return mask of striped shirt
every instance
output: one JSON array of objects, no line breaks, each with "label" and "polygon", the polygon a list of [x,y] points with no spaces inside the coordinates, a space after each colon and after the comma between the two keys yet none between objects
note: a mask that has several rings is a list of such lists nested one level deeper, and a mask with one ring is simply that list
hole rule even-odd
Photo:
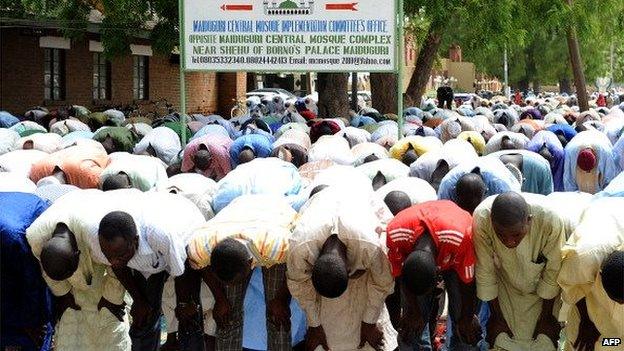
[{"label": "striped shirt", "polygon": [[[111,211],[117,210],[126,212],[132,215],[136,225],[139,238],[138,249],[126,266],[140,272],[146,277],[164,271],[175,277],[182,275],[185,269],[186,253],[185,248],[193,229],[199,227],[205,220],[198,208],[191,202],[180,195],[157,192],[151,192],[143,193],[135,189],[122,189],[103,193],[102,201],[98,206],[106,206]],[[106,265],[111,265],[102,252],[100,247],[96,228],[91,231],[90,246],[95,260]]]},{"label": "striped shirt", "polygon": [[192,268],[201,269],[210,265],[211,252],[220,241],[229,238],[233,238],[244,244],[248,250],[254,266],[270,267],[276,264],[285,263],[288,250],[288,242],[297,214],[282,197],[267,195],[245,195],[236,199],[221,211],[211,220],[194,232],[187,248],[188,257]]},{"label": "striped shirt", "polygon": [[389,224],[387,228],[387,244],[389,251],[388,256],[392,266],[392,272],[395,277],[401,275],[402,266],[404,261],[413,250],[415,244],[425,232],[429,233],[437,250],[436,262],[441,272],[453,268],[464,283],[471,283],[474,279],[474,266],[476,261],[472,237],[472,216],[452,202],[447,200],[437,200],[415,205],[400,212]]}]

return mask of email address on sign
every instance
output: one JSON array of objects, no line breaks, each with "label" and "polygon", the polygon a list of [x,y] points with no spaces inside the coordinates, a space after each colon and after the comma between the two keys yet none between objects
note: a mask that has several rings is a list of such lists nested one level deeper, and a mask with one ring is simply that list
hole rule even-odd
[{"label": "email address on sign", "polygon": [[[291,60],[287,57],[248,56],[191,56],[191,62],[195,64],[284,64],[301,63],[301,59],[292,58]],[[335,65],[339,64],[346,65],[389,65],[392,63],[390,59],[366,58],[356,57],[344,57],[340,58],[308,58],[305,63],[311,65]]]}]

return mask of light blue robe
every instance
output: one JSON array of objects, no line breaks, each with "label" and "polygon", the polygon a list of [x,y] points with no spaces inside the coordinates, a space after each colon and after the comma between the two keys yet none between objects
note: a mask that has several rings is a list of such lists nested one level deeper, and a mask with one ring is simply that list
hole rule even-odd
[{"label": "light blue robe", "polygon": [[521,187],[519,182],[500,160],[492,157],[481,157],[474,161],[463,162],[449,171],[442,180],[438,192],[438,198],[457,202],[456,185],[458,180],[464,175],[471,172],[478,167],[487,189],[485,195],[486,197],[510,191],[520,192]]},{"label": "light blue robe", "polygon": [[537,194],[547,195],[553,192],[554,187],[553,183],[553,179],[549,163],[540,155],[530,151],[524,150],[503,150],[490,154],[493,157],[500,158],[501,155],[514,154],[521,154],[523,157],[522,173],[523,179],[521,190],[525,192]]},{"label": "light blue robe", "polygon": [[618,174],[621,171],[613,157],[613,148],[608,138],[605,134],[596,131],[588,130],[580,133],[569,142],[565,149],[564,180],[564,187],[565,191],[575,191],[579,190],[576,179],[577,160],[580,152],[586,148],[590,148],[596,153],[598,161],[597,168],[601,175],[597,190],[603,190]]}]

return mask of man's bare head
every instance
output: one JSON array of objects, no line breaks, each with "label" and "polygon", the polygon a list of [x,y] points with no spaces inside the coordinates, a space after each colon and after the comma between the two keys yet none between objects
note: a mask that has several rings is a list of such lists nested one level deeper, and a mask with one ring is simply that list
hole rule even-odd
[{"label": "man's bare head", "polygon": [[472,214],[477,206],[481,203],[485,196],[487,189],[478,169],[475,171],[462,175],[457,182],[455,190],[457,205],[466,211]]},{"label": "man's bare head", "polygon": [[390,210],[395,217],[398,213],[412,205],[411,200],[405,192],[401,191],[391,191],[384,197],[384,201]]},{"label": "man's bare head", "polygon": [[497,236],[506,247],[510,248],[514,248],[518,246],[522,240],[529,232],[531,219],[530,208],[525,199],[519,194],[515,192],[507,192],[497,196],[492,204],[491,213],[491,220],[493,228]]},{"label": "man's bare head", "polygon": [[256,156],[254,152],[251,148],[245,147],[239,154],[238,158],[239,164],[247,163],[252,161]]}]

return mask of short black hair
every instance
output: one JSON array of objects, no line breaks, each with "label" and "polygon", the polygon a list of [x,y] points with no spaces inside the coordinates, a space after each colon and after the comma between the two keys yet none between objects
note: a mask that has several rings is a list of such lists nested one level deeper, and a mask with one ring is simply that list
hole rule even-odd
[{"label": "short black hair", "polygon": [[242,163],[246,163],[252,161],[256,156],[254,152],[251,148],[247,147],[244,147],[240,152],[238,156],[238,162],[242,164]]},{"label": "short black hair", "polygon": [[349,278],[347,268],[343,260],[337,255],[329,254],[325,254],[319,256],[313,266],[311,279],[315,290],[322,296],[328,298],[336,298],[341,296],[347,289]]},{"label": "short black hair", "polygon": [[538,154],[548,161],[550,163],[552,162],[554,158],[552,154],[545,143],[540,147],[539,151],[538,149]]},{"label": "short black hair", "polygon": [[167,167],[166,172],[168,177],[170,178],[174,176],[175,175],[182,173],[181,170],[181,162],[175,162]]},{"label": "short black hair", "polygon": [[601,267],[601,281],[607,295],[613,300],[624,301],[624,251],[620,250],[616,250],[607,256],[604,260]]},{"label": "short black hair", "polygon": [[329,186],[325,184],[320,184],[322,185],[316,185],[318,186],[314,187],[310,193],[309,198],[310,198],[316,194],[320,192],[328,187],[330,187]]},{"label": "short black hair", "polygon": [[363,159],[363,163],[373,162],[374,161],[379,160],[379,157],[377,155],[373,154],[367,156]]},{"label": "short black hair", "polygon": [[102,190],[107,191],[127,188],[132,186],[131,180],[128,175],[124,172],[119,172],[119,173],[111,175],[106,178],[102,184]]},{"label": "short black hair", "polygon": [[217,243],[212,251],[210,262],[211,268],[215,273],[219,279],[225,282],[231,282],[239,273],[243,272],[250,259],[250,255],[244,244],[232,238],[227,238]]},{"label": "short black hair", "polygon": [[414,149],[410,146],[410,150],[409,148],[404,154],[401,159],[402,163],[408,166],[409,166],[418,159],[418,155]]},{"label": "short black hair", "polygon": [[384,174],[380,171],[377,171],[376,175],[373,177],[372,182],[372,186],[375,191],[382,187],[384,185],[388,183],[387,179]]},{"label": "short black hair", "polygon": [[479,171],[463,174],[458,180],[456,184],[455,191],[458,205],[468,212],[472,213],[476,207],[483,199],[487,190],[487,188]]},{"label": "short black hair", "polygon": [[115,240],[117,238],[121,238],[127,241],[134,239],[138,234],[135,222],[131,215],[122,211],[113,211],[104,216],[100,222],[98,230],[98,236],[108,242]]},{"label": "short black hair", "polygon": [[510,191],[511,192],[506,192],[499,195],[493,200],[491,211],[491,220],[495,223],[506,227],[515,225],[527,219],[529,215],[529,206],[523,197],[518,193]]},{"label": "short black hair", "polygon": [[200,144],[198,149],[192,158],[195,165],[195,166],[201,170],[205,170],[209,168],[211,159],[211,154],[207,147],[203,144]]},{"label": "short black hair", "polygon": [[390,210],[392,214],[396,216],[398,213],[412,205],[410,197],[405,192],[401,191],[391,191],[384,197],[384,201]]},{"label": "short black hair", "polygon": [[[74,248],[72,244],[73,239],[70,237],[62,237],[54,236],[44,243],[40,256],[41,265],[47,276],[54,280],[59,281],[65,280],[69,278],[75,273],[78,268],[79,260],[79,253]],[[55,233],[63,232],[71,234],[71,232],[64,223],[59,223],[55,229]]]},{"label": "short black hair", "polygon": [[422,250],[416,250],[409,254],[404,263],[401,275],[404,286],[416,295],[423,295],[430,291],[435,287],[437,276],[437,266],[433,254],[430,252]]}]

